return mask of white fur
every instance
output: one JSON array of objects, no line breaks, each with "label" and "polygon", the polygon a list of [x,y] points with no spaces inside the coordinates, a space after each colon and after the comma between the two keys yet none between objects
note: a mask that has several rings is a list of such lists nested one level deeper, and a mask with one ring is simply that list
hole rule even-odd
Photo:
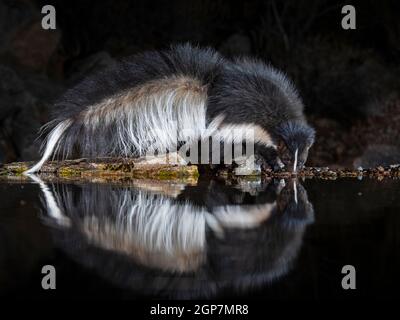
[{"label": "white fur", "polygon": [[73,122],[70,120],[64,120],[66,121],[61,122],[51,131],[46,140],[46,145],[41,160],[34,166],[28,170],[23,173],[27,174],[31,174],[36,172],[39,171],[42,166],[47,159],[52,155],[54,150],[58,148],[58,145],[60,141],[60,139],[65,131],[70,125]]},{"label": "white fur", "polygon": [[240,143],[244,140],[249,140],[255,143],[260,143],[266,146],[276,148],[269,133],[259,126],[253,123],[233,124],[226,124],[222,123],[219,128],[217,132],[214,133],[214,137],[219,139],[220,141],[224,141],[232,143]]},{"label": "white fur", "polygon": [[296,173],[297,171],[298,155],[298,149],[296,149],[295,153],[295,157],[293,165],[293,172]]},{"label": "white fur", "polygon": [[[99,109],[105,108],[105,125],[116,125],[118,130],[117,148],[116,152],[128,156],[137,155],[142,156],[152,154],[156,151],[163,153],[176,150],[176,144],[182,133],[188,133],[188,141],[193,141],[204,133],[206,129],[206,92],[196,80],[182,77],[174,77],[167,79],[159,80],[155,83],[151,83],[129,93],[125,96],[117,98],[115,102],[109,101]],[[94,126],[103,124],[99,120],[98,105],[93,110],[89,110],[85,117],[86,121]],[[110,108],[114,103],[119,103],[119,107]]]}]

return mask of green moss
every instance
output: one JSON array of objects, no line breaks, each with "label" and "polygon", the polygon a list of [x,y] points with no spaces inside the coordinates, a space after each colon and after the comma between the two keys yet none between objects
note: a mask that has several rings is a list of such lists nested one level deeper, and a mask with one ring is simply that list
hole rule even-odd
[{"label": "green moss", "polygon": [[81,175],[81,169],[74,169],[67,167],[60,167],[57,172],[59,176],[65,177]]},{"label": "green moss", "polygon": [[113,171],[113,172],[117,171],[127,173],[127,172],[131,172],[133,167],[132,165],[125,163],[115,163],[113,164],[106,164],[103,169],[104,170]]},{"label": "green moss", "polygon": [[258,173],[254,173],[256,174],[244,175],[239,176],[241,180],[242,179],[248,181],[256,181],[260,180],[260,176],[262,176]]},{"label": "green moss", "polygon": [[191,168],[184,167],[180,169],[171,168],[159,169],[155,171],[150,171],[146,172],[146,171],[138,173],[141,176],[158,180],[172,180],[186,178],[197,178],[199,177],[199,173],[197,169],[197,167]]},{"label": "green moss", "polygon": [[191,175],[192,177],[197,178],[201,175],[200,174],[197,168],[196,167],[196,171],[195,169],[194,171]]},{"label": "green moss", "polygon": [[163,180],[175,179],[182,175],[178,172],[176,171],[172,171],[167,169],[165,170],[159,170],[155,175],[158,179]]},{"label": "green moss", "polygon": [[24,166],[20,166],[22,167],[16,167],[11,169],[10,171],[11,173],[16,175],[19,176],[23,174],[27,169],[28,171],[28,167]]}]

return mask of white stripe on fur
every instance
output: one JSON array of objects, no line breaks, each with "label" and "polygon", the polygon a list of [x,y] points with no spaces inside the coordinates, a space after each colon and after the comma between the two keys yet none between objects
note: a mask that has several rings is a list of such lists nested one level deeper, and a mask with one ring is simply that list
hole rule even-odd
[{"label": "white stripe on fur", "polygon": [[295,153],[295,157],[293,165],[293,172],[296,173],[297,171],[298,155],[298,149],[296,149]]},{"label": "white stripe on fur", "polygon": [[268,147],[276,148],[276,146],[273,142],[271,137],[267,131],[266,131],[260,126],[253,123],[233,124],[228,123],[220,125],[219,129],[213,135],[222,141],[225,141],[231,143],[240,143],[245,140],[251,140],[255,143],[260,143]]},{"label": "white stripe on fur", "polygon": [[83,114],[86,127],[94,129],[103,125],[115,125],[118,131],[118,136],[116,148],[117,153],[128,156],[152,154],[156,151],[164,153],[168,150],[175,151],[178,138],[187,131],[190,142],[200,137],[206,131],[206,90],[198,80],[180,76],[151,81],[148,83],[88,108]]}]

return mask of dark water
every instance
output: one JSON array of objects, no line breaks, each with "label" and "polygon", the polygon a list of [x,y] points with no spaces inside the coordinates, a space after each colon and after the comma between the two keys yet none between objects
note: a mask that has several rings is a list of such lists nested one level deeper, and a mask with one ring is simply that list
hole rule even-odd
[{"label": "dark water", "polygon": [[[400,257],[400,181],[392,180],[383,181],[346,179],[334,181],[309,180],[303,181],[258,181],[227,183],[223,181],[203,179],[196,185],[172,184],[159,184],[138,181],[112,185],[99,183],[74,184],[60,183],[44,183],[39,180],[31,183],[0,183],[0,294],[7,297],[24,298],[153,298],[230,298],[313,299],[398,298]],[[53,265],[56,270],[56,290],[43,290],[41,286],[43,265]],[[341,285],[344,276],[341,272],[343,265],[354,265],[356,272],[356,290],[344,290]]]}]

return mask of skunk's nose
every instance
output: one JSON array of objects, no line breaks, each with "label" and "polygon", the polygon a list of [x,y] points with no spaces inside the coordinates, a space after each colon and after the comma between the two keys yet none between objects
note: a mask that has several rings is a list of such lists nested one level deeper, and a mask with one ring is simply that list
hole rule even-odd
[{"label": "skunk's nose", "polygon": [[289,172],[297,172],[303,169],[304,168],[304,164],[297,164],[297,166],[295,170],[294,165],[292,162],[291,166],[288,167]]}]

